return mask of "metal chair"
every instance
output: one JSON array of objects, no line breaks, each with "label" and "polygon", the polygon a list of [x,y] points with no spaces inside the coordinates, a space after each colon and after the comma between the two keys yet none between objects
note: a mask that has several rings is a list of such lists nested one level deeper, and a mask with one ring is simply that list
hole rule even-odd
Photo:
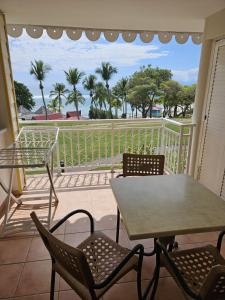
[{"label": "metal chair", "polygon": [[[144,176],[159,175],[163,175],[164,173],[164,162],[165,158],[164,155],[144,155],[136,154],[124,153],[123,156],[123,173],[118,175],[117,178],[121,177],[134,176]],[[117,209],[117,218],[116,239],[117,244],[119,241],[120,218],[120,212],[118,208]]]},{"label": "metal chair", "polygon": [[[98,232],[94,232],[94,223],[93,218],[89,212],[85,210],[75,210],[68,214],[48,231],[41,223],[34,211],[30,214],[44,243],[50,254],[52,261],[52,265],[50,299],[54,300],[55,273],[57,272],[77,293],[83,300],[96,300],[103,296],[107,290],[123,276],[133,269],[137,271],[137,283],[138,299],[142,299],[141,286],[141,270],[143,258],[143,253],[144,249],[142,245],[137,245],[131,250],[122,247],[106,236],[102,233]],[[68,245],[56,238],[52,233],[70,217],[78,213],[82,213],[88,216],[90,221],[90,236],[75,248]]]},{"label": "metal chair", "polygon": [[151,297],[151,299],[154,299],[159,277],[160,265],[166,268],[174,278],[178,285],[183,291],[184,295],[187,299],[208,300],[225,300],[225,260],[220,253],[222,241],[225,231],[220,233],[216,247],[211,245],[169,253],[167,251],[160,241],[156,242],[157,263],[155,281]]}]

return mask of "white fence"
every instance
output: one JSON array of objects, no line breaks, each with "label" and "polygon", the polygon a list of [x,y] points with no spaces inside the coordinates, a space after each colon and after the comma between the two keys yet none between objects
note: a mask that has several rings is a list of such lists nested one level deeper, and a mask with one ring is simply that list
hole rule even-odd
[{"label": "white fence", "polygon": [[[63,121],[46,121],[44,124],[59,126],[59,134],[58,141],[55,153],[55,167],[59,169],[61,164],[61,170],[69,171],[70,170],[74,171],[82,169],[91,170],[98,168],[106,168],[115,169],[121,167],[122,153],[127,152],[135,153],[160,154],[165,154],[165,169],[171,173],[188,173],[189,169],[190,154],[194,124],[187,124],[165,119],[135,119],[131,120],[98,120],[81,121],[75,125],[71,126],[72,122],[68,124]],[[43,120],[39,125],[43,126]]]}]

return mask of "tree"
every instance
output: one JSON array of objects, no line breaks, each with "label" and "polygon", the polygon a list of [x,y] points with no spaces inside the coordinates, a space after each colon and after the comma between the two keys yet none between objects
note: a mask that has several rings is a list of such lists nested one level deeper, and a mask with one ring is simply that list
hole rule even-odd
[{"label": "tree", "polygon": [[100,75],[103,80],[105,81],[105,85],[107,90],[107,94],[109,106],[109,111],[111,116],[112,116],[112,112],[111,107],[112,107],[111,102],[110,91],[109,86],[109,82],[112,78],[113,75],[117,73],[117,68],[113,67],[109,62],[102,62],[101,67],[96,69],[96,73]]},{"label": "tree", "polygon": [[177,117],[178,115],[177,109],[180,101],[181,94],[178,94],[182,91],[182,87],[177,81],[171,80],[169,80],[161,84],[162,91],[162,95],[161,99],[163,103],[164,108],[163,117],[167,116],[165,115],[169,115],[170,118],[171,116],[171,111],[173,107],[173,117]]},{"label": "tree", "polygon": [[53,97],[55,98],[52,100],[57,100],[58,106],[58,112],[61,112],[62,102],[62,98],[66,99],[66,94],[70,91],[68,91],[63,83],[55,83],[53,86],[53,90],[50,91],[50,95],[51,99]]},{"label": "tree", "polygon": [[96,79],[97,79],[95,75],[90,75],[86,77],[83,82],[83,85],[86,90],[90,92],[89,93],[91,100],[91,106],[93,106],[94,102],[96,107],[96,104],[94,100],[94,92],[96,84]]},{"label": "tree", "polygon": [[146,118],[148,113],[149,112],[151,103],[149,103],[149,91],[154,89],[149,85],[144,84],[142,85],[138,85],[136,86],[129,92],[128,97],[129,102],[136,108],[136,117],[137,115],[137,110],[139,110],[142,114],[142,118]]},{"label": "tree", "polygon": [[122,104],[122,109],[123,117],[127,118],[127,102],[128,84],[128,78],[122,78],[122,79],[117,82],[117,83],[113,88],[113,94],[121,100]]},{"label": "tree", "polygon": [[43,90],[44,90],[43,82],[45,79],[47,74],[51,69],[51,67],[47,64],[46,64],[41,60],[37,61],[36,59],[34,62],[31,62],[31,66],[30,73],[32,75],[34,75],[35,79],[39,81],[39,89],[40,87],[43,103],[45,109],[46,121],[48,117],[47,108],[46,104]]},{"label": "tree", "polygon": [[35,101],[33,100],[33,96],[31,92],[29,90],[27,86],[26,86],[22,83],[15,81],[14,80],[14,84],[16,96],[17,107],[22,106],[30,111],[35,105]]},{"label": "tree", "polygon": [[115,117],[118,118],[118,109],[120,109],[122,105],[122,103],[120,99],[115,97],[114,98],[112,94],[111,104],[112,102],[112,107],[115,108]]},{"label": "tree", "polygon": [[69,101],[72,101],[75,105],[76,113],[77,111],[78,120],[80,119],[79,114],[79,103],[84,103],[84,99],[81,94],[77,89],[77,86],[80,82],[82,78],[85,74],[84,72],[80,72],[77,68],[70,68],[68,72],[64,71],[65,73],[67,82],[71,85],[72,85],[73,90],[74,91],[69,94],[69,99],[68,97],[67,103],[72,103]]},{"label": "tree", "polygon": [[66,105],[69,104],[74,104],[77,114],[78,121],[80,119],[79,114],[79,104],[84,104],[85,100],[85,99],[80,92],[76,90],[77,91],[72,91],[70,92],[68,97],[67,100]]},{"label": "tree", "polygon": [[196,88],[196,84],[194,84],[190,86],[186,86],[186,85],[182,87],[181,91],[178,92],[179,106],[181,109],[181,113],[183,117],[185,117],[188,110],[189,111],[191,109],[191,105],[194,103],[195,97]]},{"label": "tree", "polygon": [[129,79],[129,88],[128,99],[131,104],[138,110],[142,113],[142,117],[144,118],[149,114],[152,118],[152,110],[155,100],[159,99],[161,92],[161,87],[162,83],[169,80],[173,76],[170,70],[151,67],[151,64],[146,67],[141,67],[139,71],[135,72]]},{"label": "tree", "polygon": [[58,98],[55,98],[53,99],[49,102],[47,106],[51,111],[56,113],[58,109],[58,101],[59,103]]},{"label": "tree", "polygon": [[98,104],[101,111],[104,106],[105,111],[107,109],[106,104],[107,95],[107,91],[105,87],[102,82],[97,82],[99,83],[96,83],[94,95],[94,100],[97,106]]}]

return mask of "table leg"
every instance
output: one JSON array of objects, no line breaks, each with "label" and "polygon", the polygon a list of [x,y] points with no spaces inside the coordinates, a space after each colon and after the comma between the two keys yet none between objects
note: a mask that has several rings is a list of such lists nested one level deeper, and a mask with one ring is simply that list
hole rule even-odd
[{"label": "table leg", "polygon": [[[11,193],[11,198],[15,203],[19,205],[22,204],[22,200],[16,197]],[[7,194],[8,194],[8,190],[2,182],[0,182],[0,185],[5,192]]]},{"label": "table leg", "polygon": [[151,292],[150,300],[152,300],[154,299],[158,284],[159,275],[160,271],[160,255],[157,251],[156,239],[154,239],[154,248],[152,252],[148,253],[144,253],[144,256],[151,256],[155,254],[156,254],[156,264],[152,279],[150,281],[145,291],[144,292],[142,300],[146,300],[152,288],[152,294]]},{"label": "table leg", "polygon": [[14,169],[13,167],[10,172],[10,179],[8,192],[6,204],[5,214],[4,218],[3,227],[3,232],[7,224],[8,220],[8,218],[10,207],[12,188],[13,179]]},{"label": "table leg", "polygon": [[57,196],[56,193],[54,186],[52,174],[53,174],[53,162],[51,162],[51,171],[47,162],[46,167],[50,183],[50,193],[49,204],[48,221],[48,227],[50,228],[51,223],[51,219],[52,203],[52,193],[54,193],[55,198],[55,202],[58,203],[58,201],[59,201]]}]

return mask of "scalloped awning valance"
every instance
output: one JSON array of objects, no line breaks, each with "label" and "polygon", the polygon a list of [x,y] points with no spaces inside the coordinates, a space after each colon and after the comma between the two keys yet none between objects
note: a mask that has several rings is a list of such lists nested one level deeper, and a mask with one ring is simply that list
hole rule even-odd
[{"label": "scalloped awning valance", "polygon": [[13,25],[11,24],[7,25],[7,33],[12,37],[18,37],[22,35],[24,29],[30,37],[35,38],[40,38],[45,30],[50,38],[55,39],[60,39],[64,31],[71,40],[79,40],[84,32],[87,38],[91,41],[95,41],[99,39],[102,32],[107,41],[113,42],[117,40],[120,34],[125,42],[133,42],[139,34],[141,40],[145,43],[150,43],[153,39],[154,35],[158,35],[159,40],[163,43],[167,43],[171,41],[172,37],[174,36],[177,42],[181,44],[185,43],[191,37],[193,44],[201,44],[203,36],[203,34],[199,32],[176,32],[154,31],[137,31],[132,30],[128,31],[120,30],[114,30],[92,29],[88,28],[88,29],[65,27],[43,26],[27,25]]}]

